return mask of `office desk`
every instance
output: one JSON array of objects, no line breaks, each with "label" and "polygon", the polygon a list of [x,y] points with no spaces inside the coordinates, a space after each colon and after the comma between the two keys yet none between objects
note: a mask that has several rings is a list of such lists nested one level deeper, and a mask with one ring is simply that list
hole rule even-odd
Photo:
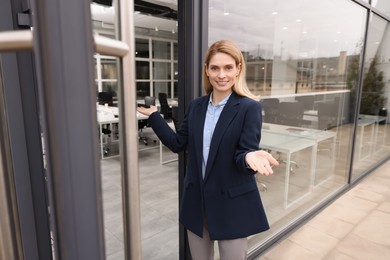
[{"label": "office desk", "polygon": [[[376,148],[378,133],[379,123],[383,122],[385,123],[385,127],[387,127],[387,117],[383,116],[373,115],[369,115],[359,114],[357,125],[360,129],[359,141],[358,143],[359,145],[357,153],[357,159],[363,159],[366,157],[371,155]],[[371,132],[369,135],[369,139],[366,147],[364,140],[365,138],[365,129],[369,127],[371,127]],[[369,152],[364,156],[362,155],[363,149],[363,147]]]},{"label": "office desk", "polygon": [[[97,116],[99,128],[100,144],[100,148],[101,158],[107,158],[107,156],[104,156],[104,139],[102,131],[104,125],[108,125],[112,133],[109,138],[109,142],[119,142],[119,137],[117,134],[119,131],[119,111],[117,107],[106,107],[102,105],[97,105]],[[140,151],[144,151],[146,150],[159,148],[160,156],[160,163],[163,164],[169,163],[177,160],[177,158],[174,159],[164,160],[163,155],[163,144],[159,140],[159,147],[147,147],[138,150]],[[146,116],[138,112],[137,113],[137,120],[147,120],[149,116]]]},{"label": "office desk", "polygon": [[[322,131],[313,129],[294,127],[283,125],[264,123],[262,130],[262,136],[260,146],[261,149],[273,150],[274,151],[286,154],[285,186],[284,199],[284,206],[287,208],[302,199],[311,192],[313,188],[321,183],[317,181],[316,173],[318,146],[320,142],[331,139],[332,141],[332,164],[332,169],[335,167],[335,157],[334,159],[336,133],[331,131]],[[289,198],[291,157],[293,153],[302,151],[305,149],[311,149],[310,164],[310,177],[308,189],[296,199],[290,202]]]},{"label": "office desk", "polygon": [[[100,149],[101,157],[102,159],[107,157],[108,156],[104,156],[104,135],[102,132],[103,126],[107,125],[109,130],[111,130],[111,133],[109,137],[109,142],[119,142],[119,109],[116,107],[105,106],[101,105],[97,105],[97,119],[99,127],[99,131]],[[137,112],[137,119],[140,120],[144,120],[148,119],[148,117]]]}]

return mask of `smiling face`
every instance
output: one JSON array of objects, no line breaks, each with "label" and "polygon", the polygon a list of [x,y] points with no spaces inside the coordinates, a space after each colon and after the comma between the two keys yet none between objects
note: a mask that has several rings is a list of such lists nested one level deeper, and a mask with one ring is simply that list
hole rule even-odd
[{"label": "smiling face", "polygon": [[236,79],[240,72],[240,65],[237,66],[235,60],[229,55],[221,52],[217,52],[210,60],[209,65],[206,64],[206,73],[211,84],[213,88],[214,94],[220,96],[225,96],[231,93],[234,85],[236,81]]}]

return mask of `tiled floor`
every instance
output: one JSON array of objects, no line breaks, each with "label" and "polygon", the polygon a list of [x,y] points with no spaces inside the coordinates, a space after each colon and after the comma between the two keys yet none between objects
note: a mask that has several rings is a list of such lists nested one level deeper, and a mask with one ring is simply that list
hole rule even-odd
[{"label": "tiled floor", "polygon": [[263,255],[258,259],[265,260],[315,260],[320,259],[327,260],[331,260],[335,259],[340,260],[386,260],[390,259],[390,161],[383,165],[353,188],[342,196],[308,222]]},{"label": "tiled floor", "polygon": [[[389,161],[302,227],[258,259],[264,260],[323,259],[368,259],[390,259],[390,161]],[[166,164],[160,164],[159,151],[158,147],[148,149],[159,144],[151,141],[148,146],[141,144],[142,151],[138,152],[139,158],[142,247],[142,259],[152,260],[163,259],[172,260],[179,259],[178,218],[178,202],[177,161]],[[121,199],[120,162],[118,157],[102,160],[103,200],[107,260],[113,260],[124,259]],[[275,194],[283,194],[282,190],[278,191],[269,183],[269,191],[261,194],[264,200],[275,208]],[[165,152],[163,160],[169,160],[173,155],[169,152]],[[306,168],[301,164],[299,169],[304,172]],[[337,189],[332,181],[331,190]],[[282,173],[273,176],[283,178]],[[274,211],[269,210],[271,218]],[[299,173],[295,174],[295,178],[300,177]],[[278,218],[283,217],[279,211]],[[282,167],[278,170],[284,171]]]}]

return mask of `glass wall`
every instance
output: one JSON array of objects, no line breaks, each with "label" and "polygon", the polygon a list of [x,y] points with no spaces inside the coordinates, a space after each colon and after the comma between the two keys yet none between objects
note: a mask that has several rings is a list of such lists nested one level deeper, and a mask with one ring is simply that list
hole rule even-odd
[{"label": "glass wall", "polygon": [[[390,138],[388,126],[387,112],[390,107],[390,51],[388,47],[390,44],[390,35],[389,22],[374,14],[370,19],[363,72],[362,89],[355,144],[353,169],[352,176],[355,179],[382,160],[390,154]],[[354,73],[358,73],[357,69]]]},{"label": "glass wall", "polygon": [[[262,139],[259,147],[272,153],[280,161],[280,166],[273,169],[277,173],[269,177],[257,176],[260,193],[272,228],[268,231],[251,237],[249,241],[251,251],[273,236],[280,232],[325,200],[329,198],[348,184],[353,147],[352,143],[357,119],[357,132],[362,122],[355,114],[359,92],[361,62],[363,57],[365,32],[368,10],[362,6],[350,0],[319,0],[269,1],[245,0],[240,2],[216,0],[209,0],[209,26],[208,43],[223,39],[233,40],[241,49],[247,62],[247,80],[249,88],[256,94],[261,95],[263,118]],[[382,61],[381,70],[384,70],[386,56],[380,46],[385,46],[384,36],[386,23],[382,20],[382,24],[375,23],[377,30],[381,29],[381,34],[376,33],[378,43],[370,56],[374,57],[381,50],[378,59]],[[375,135],[385,136],[385,123],[381,129],[378,122],[371,124]],[[390,154],[388,150],[369,165]],[[378,110],[370,105],[371,109],[377,114]],[[379,67],[375,72],[380,79]],[[376,144],[385,140],[377,138]],[[364,135],[371,130],[366,128]]]}]

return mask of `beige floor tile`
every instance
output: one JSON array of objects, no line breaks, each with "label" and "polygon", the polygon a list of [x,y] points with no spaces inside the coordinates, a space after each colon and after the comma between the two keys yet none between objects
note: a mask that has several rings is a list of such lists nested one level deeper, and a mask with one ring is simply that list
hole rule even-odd
[{"label": "beige floor tile", "polygon": [[315,252],[317,255],[324,256],[333,250],[339,242],[339,240],[334,237],[329,235],[314,228],[310,226],[304,226],[298,230],[291,235],[288,239],[306,249]]},{"label": "beige floor tile", "polygon": [[348,192],[345,194],[359,198],[365,199],[370,201],[378,203],[384,201],[386,197],[383,195],[373,191],[364,189],[358,184],[357,186],[352,189]]},{"label": "beige floor tile", "polygon": [[356,260],[356,258],[352,257],[341,252],[337,250],[333,250],[332,252],[322,259],[325,260]]},{"label": "beige floor tile", "polygon": [[388,246],[390,251],[390,214],[384,212],[378,211],[374,211],[365,219],[353,230],[353,234],[357,235],[364,238],[381,245]]},{"label": "beige floor tile", "polygon": [[364,198],[359,198],[348,194],[344,194],[343,196],[338,199],[337,200],[334,204],[339,205],[345,208],[346,210],[349,209],[361,210],[362,211],[369,212],[378,206],[378,204],[374,202],[368,200]]},{"label": "beige floor tile", "polygon": [[319,260],[323,257],[313,252],[296,244],[289,240],[285,240],[261,257],[262,260]]},{"label": "beige floor tile", "polygon": [[332,218],[325,214],[320,214],[318,215],[310,221],[309,221],[307,225],[338,239],[340,239],[344,238],[347,234],[351,232],[355,225],[347,222],[340,219],[334,218]]},{"label": "beige floor tile", "polygon": [[328,214],[329,216],[330,217],[339,219],[347,222],[353,224],[358,224],[363,218],[367,216],[369,212],[361,210],[351,208],[347,210],[344,206],[334,203],[324,210],[321,214]]},{"label": "beige floor tile", "polygon": [[366,179],[362,184],[361,182],[361,187],[383,195],[387,197],[390,196],[390,179],[388,176],[387,178],[381,177],[377,177],[376,174],[375,175],[367,177],[367,181]]},{"label": "beige floor tile", "polygon": [[337,247],[337,250],[344,254],[348,255],[355,258],[359,260],[386,260],[390,259],[390,249],[372,242],[359,236],[353,234],[349,234]]},{"label": "beige floor tile", "polygon": [[382,211],[385,212],[390,213],[390,202],[386,202],[388,201],[382,203],[382,205],[381,203],[377,209]]}]

